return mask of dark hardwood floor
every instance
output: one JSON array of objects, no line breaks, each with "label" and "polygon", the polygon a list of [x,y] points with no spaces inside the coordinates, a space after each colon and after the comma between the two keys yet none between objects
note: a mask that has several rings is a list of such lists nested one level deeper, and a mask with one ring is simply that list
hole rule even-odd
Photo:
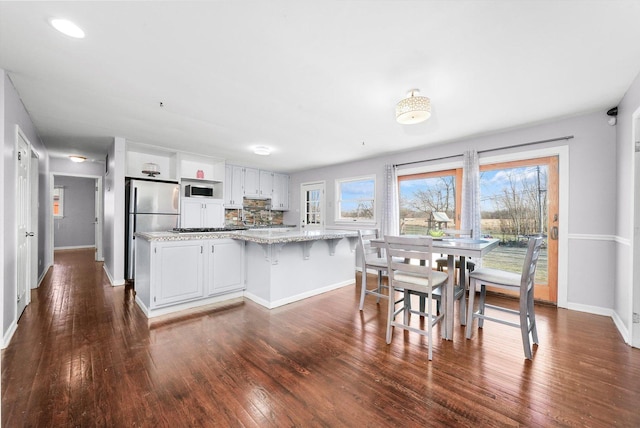
[{"label": "dark hardwood floor", "polygon": [[490,322],[469,341],[457,322],[454,341],[436,340],[433,362],[428,362],[425,339],[415,334],[397,331],[390,346],[385,343],[386,302],[377,305],[374,298],[368,298],[363,314],[358,311],[359,283],[270,311],[247,300],[195,313],[148,321],[134,303],[130,287],[111,287],[91,251],[57,251],[54,265],[24,313],[9,347],[2,352],[2,422],[5,427],[65,427],[304,426],[546,426],[640,427],[640,350],[625,345],[610,318],[537,305],[540,343],[531,362],[524,359],[518,330]]}]

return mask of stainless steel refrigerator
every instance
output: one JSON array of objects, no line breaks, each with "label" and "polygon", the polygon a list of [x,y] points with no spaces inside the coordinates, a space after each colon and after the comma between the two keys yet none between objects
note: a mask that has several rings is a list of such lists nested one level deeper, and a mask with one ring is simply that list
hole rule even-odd
[{"label": "stainless steel refrigerator", "polygon": [[125,274],[127,279],[135,279],[135,232],[167,231],[179,226],[180,186],[176,183],[152,181],[133,179],[126,179],[126,220],[125,229],[127,234],[125,242],[126,257],[125,262]]}]

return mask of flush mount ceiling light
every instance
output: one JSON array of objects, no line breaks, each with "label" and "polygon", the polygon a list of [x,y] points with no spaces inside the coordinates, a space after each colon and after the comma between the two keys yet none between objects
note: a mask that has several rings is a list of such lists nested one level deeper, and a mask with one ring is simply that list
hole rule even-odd
[{"label": "flush mount ceiling light", "polygon": [[270,155],[271,151],[272,150],[268,147],[264,146],[256,146],[253,151],[254,151],[254,154],[265,156]]},{"label": "flush mount ceiling light", "polygon": [[87,158],[83,156],[75,155],[70,155],[69,158],[72,162],[80,163],[86,161]]},{"label": "flush mount ceiling light", "polygon": [[396,106],[396,118],[399,124],[414,124],[422,122],[428,119],[431,115],[430,99],[427,97],[419,96],[419,89],[413,89],[407,93],[407,97],[398,102]]},{"label": "flush mount ceiling light", "polygon": [[83,30],[74,23],[66,19],[62,19],[54,18],[50,22],[53,27],[57,30],[66,35],[75,38],[84,38],[85,34]]}]

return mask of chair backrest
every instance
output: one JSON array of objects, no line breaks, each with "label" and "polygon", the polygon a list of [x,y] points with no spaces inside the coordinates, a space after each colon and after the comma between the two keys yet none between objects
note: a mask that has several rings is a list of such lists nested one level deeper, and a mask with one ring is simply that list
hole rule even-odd
[{"label": "chair backrest", "polygon": [[543,241],[543,237],[538,236],[529,238],[528,247],[523,266],[521,281],[521,293],[533,288],[535,284],[535,274],[541,248]]},{"label": "chair backrest", "polygon": [[[401,281],[396,281],[396,273],[419,275],[428,279],[429,288],[433,284],[432,280],[433,272],[432,250],[433,240],[431,237],[418,236],[389,236],[384,236],[387,259],[389,267],[389,278],[393,286],[397,288],[406,288]],[[407,259],[411,259],[411,263],[405,263]]]},{"label": "chair backrest", "polygon": [[372,246],[370,241],[373,239],[379,239],[380,235],[378,229],[363,229],[358,231],[358,243],[363,260],[363,266],[367,256],[380,257],[381,252],[380,249]]},{"label": "chair backrest", "polygon": [[472,230],[470,229],[443,229],[444,234],[449,237],[458,237],[471,238],[472,236]]}]

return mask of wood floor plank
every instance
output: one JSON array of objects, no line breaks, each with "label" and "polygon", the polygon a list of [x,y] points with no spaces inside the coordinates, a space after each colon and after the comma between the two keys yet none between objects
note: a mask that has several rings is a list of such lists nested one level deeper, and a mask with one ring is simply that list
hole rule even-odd
[{"label": "wood floor plank", "polygon": [[[437,326],[433,360],[428,362],[425,338],[409,332],[395,331],[391,345],[385,343],[387,303],[367,297],[363,313],[358,310],[360,281],[358,274],[353,285],[269,311],[250,301],[238,301],[196,312],[147,320],[135,303],[132,287],[110,287],[100,263],[94,262],[91,250],[56,251],[55,264],[33,295],[10,344],[2,353],[2,426],[151,426],[237,426],[241,427],[322,426],[459,426],[463,427],[546,426],[640,426],[640,350],[625,345],[611,318],[540,305],[536,305],[540,343],[535,349],[533,362],[524,359],[518,330],[489,322],[466,341],[463,328],[456,323],[453,341],[440,341]],[[516,306],[516,302],[494,295],[488,299]],[[420,326],[420,317],[412,317],[411,322]]]}]

